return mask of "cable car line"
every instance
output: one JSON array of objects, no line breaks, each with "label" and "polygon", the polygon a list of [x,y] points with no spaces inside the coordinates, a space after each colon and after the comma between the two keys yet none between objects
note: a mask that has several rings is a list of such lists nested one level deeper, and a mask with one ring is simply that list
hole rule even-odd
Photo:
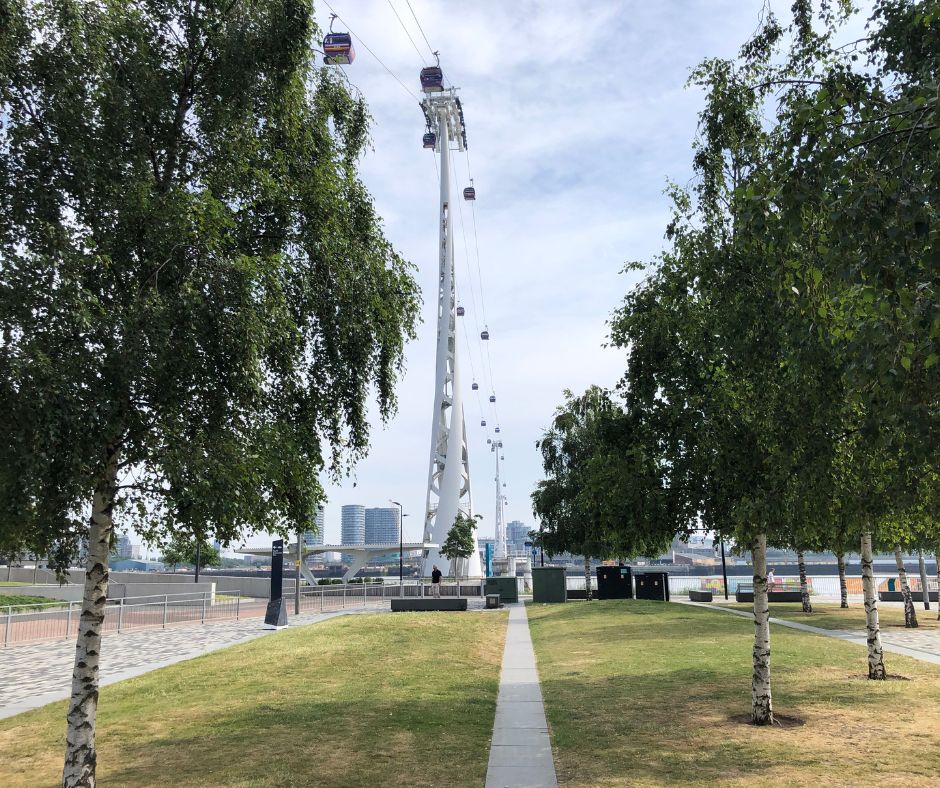
[{"label": "cable car line", "polygon": [[433,48],[430,44],[427,37],[424,32],[423,28],[412,6],[411,5],[410,0],[406,0],[406,4],[408,7],[425,42],[428,47],[429,52],[433,53],[434,52]]},{"label": "cable car line", "polygon": [[390,0],[386,0],[388,4],[406,35],[411,43],[422,62],[422,63],[426,64],[427,62],[415,42],[411,35],[408,31],[398,13]]},{"label": "cable car line", "polygon": [[355,37],[380,65],[384,68],[387,73],[395,79],[398,83],[415,101],[420,103],[418,96],[381,60],[362,38],[351,27],[332,7],[327,0],[322,0],[326,6],[347,29],[351,35]]}]

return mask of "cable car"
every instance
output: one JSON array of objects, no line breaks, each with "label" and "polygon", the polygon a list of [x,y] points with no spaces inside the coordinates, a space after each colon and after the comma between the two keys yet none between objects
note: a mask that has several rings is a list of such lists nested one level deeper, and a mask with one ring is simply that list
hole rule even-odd
[{"label": "cable car", "polygon": [[501,455],[500,458],[502,460],[506,459],[505,458],[504,455]]},{"label": "cable car", "polygon": [[495,427],[495,432],[498,433],[500,432],[500,428],[498,427],[499,426]]},{"label": "cable car", "polygon": [[496,401],[495,394],[491,394],[489,398],[489,400],[491,403],[495,403]]},{"label": "cable car", "polygon": [[443,72],[439,65],[429,66],[421,69],[420,78],[422,89],[426,93],[443,92]]},{"label": "cable car", "polygon": [[465,314],[465,308],[462,306],[458,305],[456,308],[456,315],[459,316],[464,316]]},{"label": "cable car", "polygon": [[482,420],[481,421],[481,426],[484,427],[486,426],[486,420],[484,419]]},{"label": "cable car", "polygon": [[505,488],[507,486],[505,482],[501,485]]},{"label": "cable car", "polygon": [[428,149],[434,149],[436,146],[436,136],[433,132],[429,132],[423,135],[423,148]]},{"label": "cable car", "polygon": [[471,388],[475,391],[479,389],[479,384],[474,381],[472,384]]},{"label": "cable car", "polygon": [[487,328],[485,328],[481,333],[480,338],[481,336],[481,340],[489,340],[489,333]]},{"label": "cable car", "polygon": [[337,17],[333,14],[330,21],[330,31],[323,40],[324,62],[329,65],[348,65],[353,63],[356,55],[350,34],[346,32],[333,33],[332,28],[333,22]]},{"label": "cable car", "polygon": [[464,199],[468,201],[475,201],[475,189],[472,185],[463,189],[463,193]]}]

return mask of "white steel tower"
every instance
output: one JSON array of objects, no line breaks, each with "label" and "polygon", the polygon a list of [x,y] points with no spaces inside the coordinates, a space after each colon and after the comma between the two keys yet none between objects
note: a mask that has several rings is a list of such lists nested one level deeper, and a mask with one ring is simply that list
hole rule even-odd
[{"label": "white steel tower", "polygon": [[[422,104],[430,130],[436,129],[435,151],[440,153],[439,288],[435,392],[432,426],[424,539],[428,542],[443,545],[458,512],[472,516],[470,475],[457,343],[453,230],[450,211],[450,145],[461,151],[465,150],[466,138],[461,107],[454,88],[427,95]],[[472,556],[459,567],[452,567],[436,548],[425,551],[423,574],[429,576],[435,563],[444,573],[472,577],[482,576],[476,532]]]},{"label": "white steel tower", "polygon": [[495,558],[504,559],[508,557],[507,542],[507,537],[504,516],[505,497],[502,492],[500,473],[501,450],[503,445],[502,441],[492,441],[491,450],[495,453],[496,465],[496,474],[495,478],[496,488],[495,533]]}]

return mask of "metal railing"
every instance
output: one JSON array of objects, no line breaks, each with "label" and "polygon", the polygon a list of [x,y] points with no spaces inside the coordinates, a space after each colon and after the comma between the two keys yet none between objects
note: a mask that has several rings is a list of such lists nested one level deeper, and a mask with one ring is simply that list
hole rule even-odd
[{"label": "metal railing", "polygon": [[[265,616],[268,599],[245,597],[236,591],[222,595],[200,592],[154,595],[107,600],[101,632],[106,634],[145,629],[157,629],[184,624],[204,624],[208,622]],[[0,643],[4,646],[35,641],[76,638],[81,614],[82,602],[51,601],[47,603],[0,606]],[[300,612],[327,612],[351,608],[385,608],[391,598],[401,596],[430,596],[432,592],[429,579],[407,579],[403,585],[396,583],[355,583],[331,585],[304,586],[301,590]],[[456,580],[441,582],[441,596],[478,597],[482,596],[482,581],[462,578],[458,592]],[[294,613],[293,593],[285,596],[289,615]]]},{"label": "metal railing", "polygon": [[[238,593],[214,597],[209,591],[109,599],[105,605],[102,634],[119,633],[130,630],[162,628],[185,623],[204,623],[217,620],[236,620],[245,615],[263,615],[264,605],[260,604],[260,613],[255,611],[259,606],[255,600],[245,600]],[[5,646],[17,643],[55,639],[70,639],[77,635],[82,609],[82,601],[53,602],[0,606],[0,641]]]}]

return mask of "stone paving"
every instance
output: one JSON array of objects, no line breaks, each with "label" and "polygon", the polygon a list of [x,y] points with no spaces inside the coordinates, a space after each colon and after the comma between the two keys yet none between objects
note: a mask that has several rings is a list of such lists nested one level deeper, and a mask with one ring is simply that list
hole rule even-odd
[{"label": "stone paving", "polygon": [[[107,635],[103,638],[100,671],[100,687],[209,652],[269,634],[275,630],[264,628],[263,619],[253,618],[177,626],[165,629],[139,630]],[[69,697],[75,646],[72,639],[10,646],[0,651],[3,668],[0,672],[0,718],[5,718],[42,705]],[[292,626],[316,623],[342,614],[388,612],[388,608],[365,608],[320,613],[306,612],[288,618]]]},{"label": "stone paving", "polygon": [[485,786],[489,788],[556,788],[557,782],[533,647],[524,603],[511,605],[501,672],[496,712]]}]

